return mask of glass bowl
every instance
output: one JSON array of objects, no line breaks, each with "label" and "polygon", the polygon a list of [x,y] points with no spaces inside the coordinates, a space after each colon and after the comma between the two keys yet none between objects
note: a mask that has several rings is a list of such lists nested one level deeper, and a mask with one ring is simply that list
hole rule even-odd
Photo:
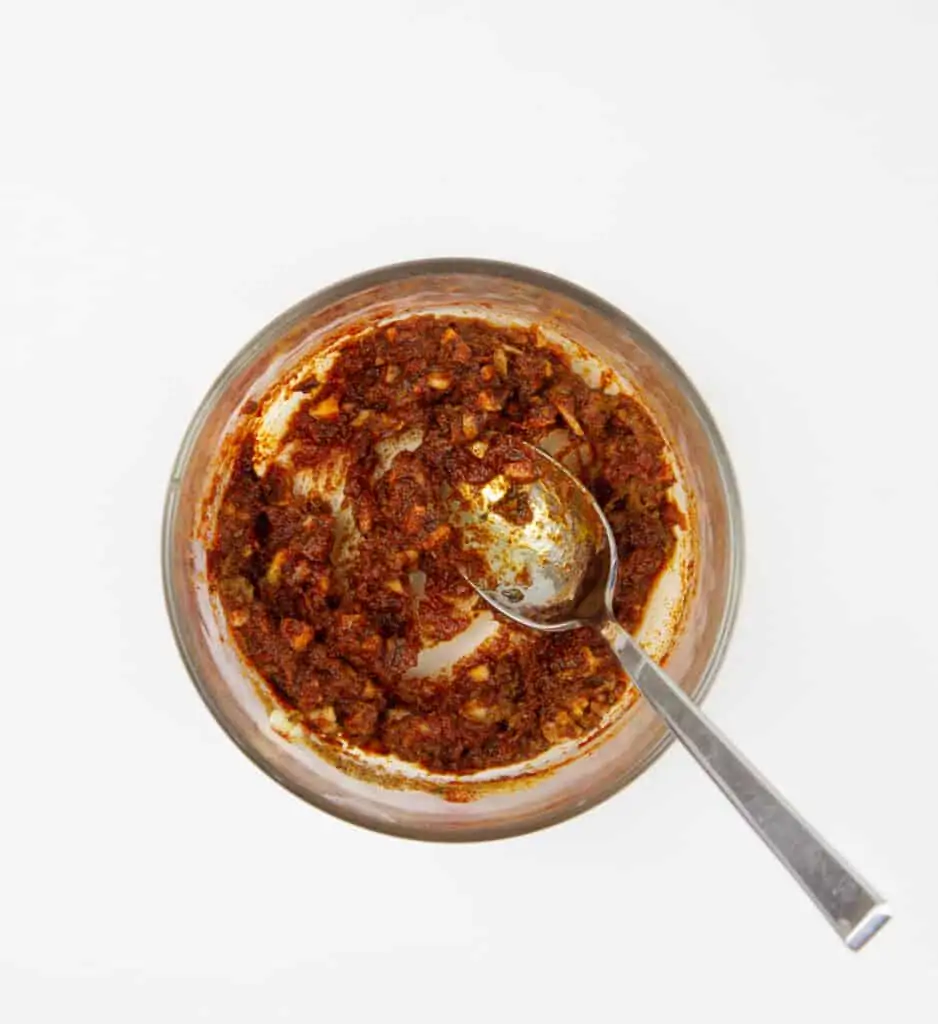
[{"label": "glass bowl", "polygon": [[205,581],[205,515],[215,489],[221,455],[246,403],[256,399],[328,340],[371,323],[419,313],[437,313],[540,325],[567,343],[585,348],[634,388],[668,440],[685,488],[695,546],[678,628],[669,641],[668,671],[696,703],[702,700],[720,667],[736,614],[742,569],[743,539],[739,497],[729,458],[711,415],[693,385],[666,351],[632,320],[602,299],[562,279],[515,265],[470,259],[436,259],[400,264],[364,273],[316,293],[274,320],[237,354],[204,398],[183,440],[168,487],[163,529],[162,556],[167,607],[180,653],[202,698],[231,739],[265,772],[308,802],[347,821],[399,836],[432,840],[480,840],[520,834],[562,821],[608,798],[649,766],[671,740],[665,727],[645,702],[640,699],[589,740],[542,770],[416,787],[345,767],[307,743],[291,741],[271,726],[271,707],[234,648]]}]

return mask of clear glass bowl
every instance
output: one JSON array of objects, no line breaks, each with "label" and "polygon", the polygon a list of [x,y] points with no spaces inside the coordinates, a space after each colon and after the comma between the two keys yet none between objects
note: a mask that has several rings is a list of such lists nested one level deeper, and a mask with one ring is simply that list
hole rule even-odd
[{"label": "clear glass bowl", "polygon": [[180,652],[198,691],[224,730],[260,768],[306,801],[345,820],[395,835],[432,840],[479,840],[520,834],[556,823],[595,805],[629,783],[663,751],[671,738],[660,720],[641,699],[573,756],[543,773],[515,783],[471,786],[471,799],[455,800],[425,789],[392,788],[344,771],[305,744],[290,742],[271,729],[268,710],[219,624],[200,566],[205,563],[199,524],[223,446],[245,401],[262,396],[271,384],[336,333],[371,321],[421,313],[451,313],[525,323],[544,323],[597,356],[635,386],[670,443],[682,469],[693,512],[696,543],[693,587],[667,662],[669,672],[697,703],[706,694],[721,664],[737,610],[743,558],[741,511],[735,479],[724,444],[701,397],[674,360],[639,326],[604,300],[562,279],[515,265],[467,259],[439,259],[394,265],[351,278],[307,298],[268,325],[236,355],[205,397],[185,436],[173,470],[166,501],[162,553],[167,607]]}]

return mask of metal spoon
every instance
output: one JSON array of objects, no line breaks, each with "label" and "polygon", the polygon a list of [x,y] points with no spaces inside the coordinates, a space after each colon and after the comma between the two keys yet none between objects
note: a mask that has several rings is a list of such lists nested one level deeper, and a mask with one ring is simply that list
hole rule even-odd
[{"label": "metal spoon", "polygon": [[615,620],[611,605],[617,576],[617,549],[612,529],[590,492],[558,462],[532,446],[523,444],[539,478],[523,486],[525,515],[501,515],[498,509],[512,483],[502,476],[477,489],[463,485],[454,492],[454,517],[464,550],[476,555],[466,578],[489,604],[513,621],[537,630],[558,631],[588,626],[600,632],[628,675],[672,731],[809,895],[849,948],[859,950],[891,917],[885,902],[798,814]]}]

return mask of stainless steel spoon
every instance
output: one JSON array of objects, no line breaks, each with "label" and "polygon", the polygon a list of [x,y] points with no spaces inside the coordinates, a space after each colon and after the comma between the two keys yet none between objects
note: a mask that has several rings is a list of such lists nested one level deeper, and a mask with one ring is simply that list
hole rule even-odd
[{"label": "stainless steel spoon", "polygon": [[536,630],[557,631],[590,626],[603,636],[630,678],[672,731],[814,901],[849,948],[859,950],[891,917],[884,900],[822,839],[702,713],[613,617],[612,601],[617,574],[617,550],[611,527],[590,492],[560,464],[536,448],[523,444],[539,478],[523,486],[526,514],[505,516],[498,512],[507,491],[520,485],[501,476],[480,488],[461,486],[454,494],[454,519],[460,528],[462,548],[483,557],[466,578],[487,602],[510,619]]}]

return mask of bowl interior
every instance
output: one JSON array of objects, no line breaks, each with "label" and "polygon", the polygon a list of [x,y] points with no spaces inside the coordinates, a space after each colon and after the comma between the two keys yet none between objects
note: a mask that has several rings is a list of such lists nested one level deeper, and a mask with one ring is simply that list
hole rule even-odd
[{"label": "bowl interior", "polygon": [[741,566],[741,522],[735,485],[726,452],[705,406],[680,369],[644,331],[613,307],[568,283],[524,268],[474,261],[431,261],[397,266],[366,274],[309,297],[266,327],[232,361],[210,391],[191,424],[174,467],[165,510],[163,558],[168,607],[179,647],[193,680],[222,727],[259,766],[304,799],[347,820],[391,833],[426,839],[481,839],[521,833],[550,824],[595,804],[635,778],[666,745],[667,730],[641,700],[574,755],[557,756],[551,770],[496,785],[484,784],[439,788],[377,785],[361,772],[343,770],[305,744],[290,742],[272,728],[269,711],[227,636],[225,625],[209,594],[204,574],[203,512],[225,439],[233,433],[244,401],[262,397],[274,383],[338,333],[352,333],[364,323],[423,313],[440,313],[537,324],[560,340],[586,349],[636,389],[671,445],[686,494],[694,540],[692,563],[685,553],[685,594],[679,626],[666,637],[668,671],[694,700],[701,700],[718,668],[735,614]]}]

